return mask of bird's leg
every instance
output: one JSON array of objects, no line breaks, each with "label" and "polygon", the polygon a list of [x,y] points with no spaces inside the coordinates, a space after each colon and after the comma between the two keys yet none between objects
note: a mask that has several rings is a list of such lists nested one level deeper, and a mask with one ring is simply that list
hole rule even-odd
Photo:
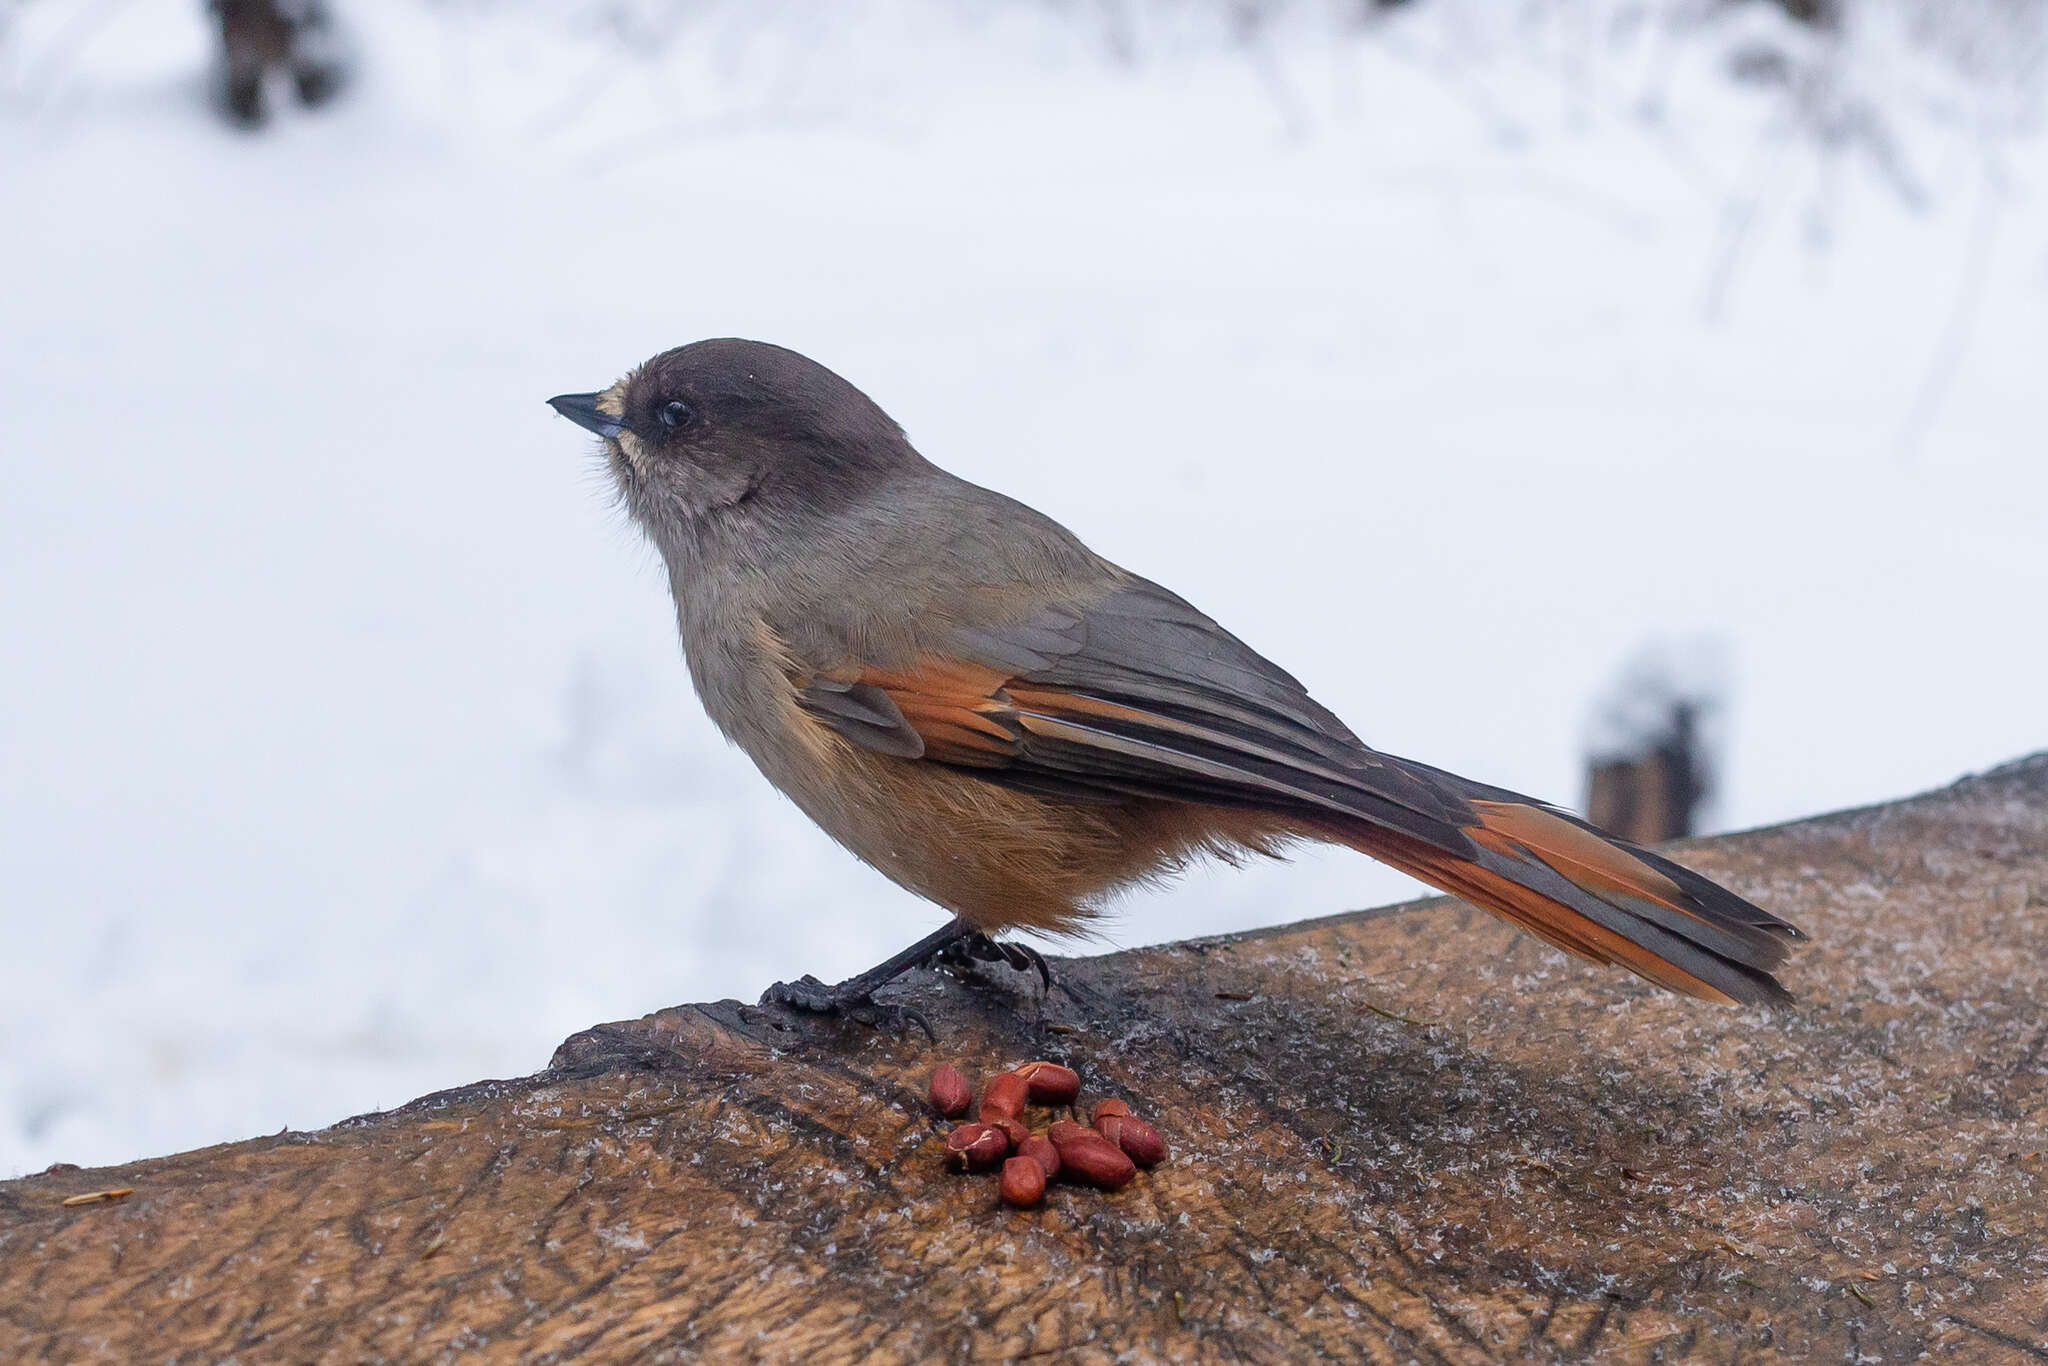
[{"label": "bird's leg", "polygon": [[794,982],[775,982],[760,998],[762,1004],[782,1004],[800,1011],[824,1014],[842,1014],[865,1023],[915,1023],[930,1036],[930,1026],[916,1010],[897,1006],[884,1007],[873,1000],[873,992],[902,973],[928,962],[955,944],[978,936],[976,929],[957,919],[866,971],[829,987],[808,974]]},{"label": "bird's leg", "polygon": [[935,956],[935,961],[954,966],[967,966],[973,963],[989,963],[1002,962],[1019,971],[1036,971],[1047,991],[1052,987],[1049,967],[1041,954],[1027,945],[1011,942],[994,940],[984,933],[978,932],[953,942]]}]

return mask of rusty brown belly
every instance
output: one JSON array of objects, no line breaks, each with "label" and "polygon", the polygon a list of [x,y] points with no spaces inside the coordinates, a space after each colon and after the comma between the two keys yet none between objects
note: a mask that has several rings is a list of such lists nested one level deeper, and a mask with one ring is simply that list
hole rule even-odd
[{"label": "rusty brown belly", "polygon": [[1279,820],[1256,813],[1141,799],[1118,805],[1078,804],[1011,790],[959,768],[871,753],[827,731],[820,738],[832,756],[779,784],[833,838],[893,880],[986,930],[1017,926],[1056,931],[1081,930],[1108,894],[1134,881],[1172,871],[1200,854],[1274,853],[1291,835]]}]

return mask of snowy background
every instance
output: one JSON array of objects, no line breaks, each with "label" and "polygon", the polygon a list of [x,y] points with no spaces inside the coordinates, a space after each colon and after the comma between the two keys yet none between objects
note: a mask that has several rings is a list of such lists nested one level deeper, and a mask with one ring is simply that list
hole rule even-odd
[{"label": "snowy background", "polygon": [[[998,0],[577,4],[340,0],[362,62],[337,105],[234,134],[206,106],[211,37],[196,2],[0,2],[0,1177],[64,1160],[95,1164],[337,1118],[485,1075],[531,1071],[575,1028],[809,972],[835,979],[937,925],[939,916],[840,854],[717,740],[689,692],[654,559],[609,504],[589,438],[542,406],[681,341],[733,333],[796,346],[866,387],[939,463],[1046,508],[1111,557],[1173,586],[1288,667],[1377,746],[1576,803],[1591,705],[1646,642],[1714,662],[1729,695],[1717,825],[1740,827],[1909,793],[2048,744],[2048,174],[2041,5],[1865,0],[1838,41],[1799,29],[1765,6],[1681,0],[1426,0],[1360,23],[1356,6]],[[1409,883],[1354,856],[1329,854],[1135,897],[1111,937],[1129,945],[1318,915],[1407,895]]]}]

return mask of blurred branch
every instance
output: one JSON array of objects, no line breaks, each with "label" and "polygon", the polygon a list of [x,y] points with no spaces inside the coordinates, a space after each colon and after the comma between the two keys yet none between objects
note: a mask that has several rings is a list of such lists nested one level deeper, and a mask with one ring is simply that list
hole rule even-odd
[{"label": "blurred branch", "polygon": [[1784,121],[1775,121],[1760,131],[1748,161],[1724,200],[1701,301],[1702,320],[1718,324],[1726,315],[1727,302],[1740,261],[1753,239],[1755,227],[1768,192],[1790,146],[1792,130]]},{"label": "blurred branch", "polygon": [[1980,313],[1992,250],[2004,202],[2003,176],[1987,157],[1980,175],[1978,199],[1960,280],[1948,318],[1941,330],[1899,435],[1898,450],[1901,463],[1911,464],[1959,369]]}]

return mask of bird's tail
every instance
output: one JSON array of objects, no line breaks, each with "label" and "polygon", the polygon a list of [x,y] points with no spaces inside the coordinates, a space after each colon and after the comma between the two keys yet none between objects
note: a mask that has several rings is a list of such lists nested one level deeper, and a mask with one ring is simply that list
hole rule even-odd
[{"label": "bird's tail", "polygon": [[1661,986],[1691,996],[1725,1003],[1780,1004],[1792,999],[1771,974],[1802,932],[1697,873],[1525,797],[1402,760],[1401,767],[1428,781],[1452,787],[1477,816],[1464,830],[1475,853],[1463,858],[1404,833],[1359,820],[1330,821],[1328,836],[1506,919],[1564,951],[1600,964],[1618,964]]}]

